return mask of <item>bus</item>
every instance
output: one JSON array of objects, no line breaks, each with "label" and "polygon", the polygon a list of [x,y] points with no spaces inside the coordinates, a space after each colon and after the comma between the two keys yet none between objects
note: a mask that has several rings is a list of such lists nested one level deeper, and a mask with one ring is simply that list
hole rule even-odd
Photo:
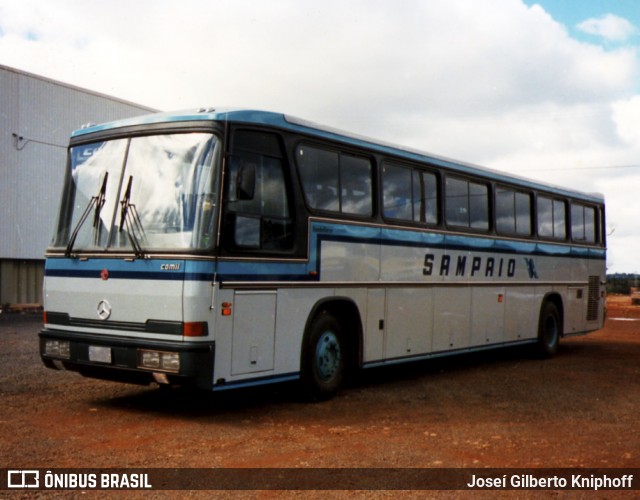
[{"label": "bus", "polygon": [[78,129],[71,135],[63,190],[53,239],[46,253],[44,292],[44,326],[39,334],[41,359],[48,368],[72,370],[88,377],[143,384],[188,385],[214,391],[296,380],[313,400],[332,398],[355,370],[528,343],[545,358],[555,353],[561,338],[601,329],[604,320],[606,265],[604,197],[555,186],[354,135],[278,113],[251,110],[204,108],[186,112],[162,113]]}]

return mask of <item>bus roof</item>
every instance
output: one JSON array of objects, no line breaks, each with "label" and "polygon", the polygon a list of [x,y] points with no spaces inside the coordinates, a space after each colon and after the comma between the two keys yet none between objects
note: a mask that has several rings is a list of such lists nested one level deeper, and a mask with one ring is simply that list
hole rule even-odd
[{"label": "bus roof", "polygon": [[215,108],[211,107],[183,111],[161,112],[95,125],[87,125],[73,132],[72,139],[97,132],[103,132],[131,126],[150,125],[162,123],[208,121],[243,123],[258,125],[265,125],[336,141],[360,147],[364,147],[381,153],[419,162],[424,162],[464,174],[479,175],[493,179],[497,181],[540,189],[564,196],[568,196],[598,203],[604,202],[604,195],[597,193],[586,193],[530,179],[481,166],[447,158],[422,151],[358,135],[322,125],[281,113],[237,108]]}]

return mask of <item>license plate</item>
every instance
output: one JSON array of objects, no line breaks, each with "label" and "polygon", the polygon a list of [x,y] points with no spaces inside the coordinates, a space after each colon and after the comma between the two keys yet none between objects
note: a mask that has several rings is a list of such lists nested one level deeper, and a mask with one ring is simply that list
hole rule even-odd
[{"label": "license plate", "polygon": [[107,347],[97,346],[89,346],[89,360],[93,362],[106,363],[111,363],[112,357],[111,348]]}]

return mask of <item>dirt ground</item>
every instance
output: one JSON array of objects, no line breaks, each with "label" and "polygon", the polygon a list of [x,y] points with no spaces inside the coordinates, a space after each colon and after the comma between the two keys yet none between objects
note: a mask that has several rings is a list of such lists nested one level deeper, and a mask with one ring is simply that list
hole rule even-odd
[{"label": "dirt ground", "polygon": [[0,467],[17,468],[109,467],[227,467],[356,467],[424,467],[428,468],[489,467],[539,468],[543,467],[640,468],[640,307],[631,307],[629,297],[609,297],[606,328],[586,336],[562,340],[557,356],[547,361],[534,358],[527,349],[513,348],[366,372],[332,401],[313,404],[300,402],[292,385],[215,394],[161,391],[156,388],[125,385],[82,378],[76,373],[48,370],[39,362],[38,347],[39,316],[9,313],[0,316]]}]

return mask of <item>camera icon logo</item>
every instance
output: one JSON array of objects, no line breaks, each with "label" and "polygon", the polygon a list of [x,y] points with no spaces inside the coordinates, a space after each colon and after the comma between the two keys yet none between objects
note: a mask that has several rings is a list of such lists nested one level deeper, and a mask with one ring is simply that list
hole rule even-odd
[{"label": "camera icon logo", "polygon": [[18,488],[22,489],[29,488],[39,488],[39,470],[8,470],[7,487],[10,488]]}]

